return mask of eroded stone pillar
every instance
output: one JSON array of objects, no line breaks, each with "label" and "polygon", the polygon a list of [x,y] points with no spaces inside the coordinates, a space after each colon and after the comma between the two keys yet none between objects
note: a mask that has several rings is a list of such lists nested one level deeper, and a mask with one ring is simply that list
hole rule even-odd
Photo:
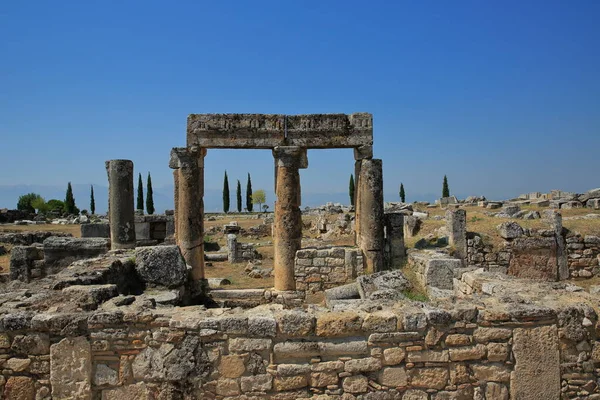
[{"label": "eroded stone pillar", "polygon": [[455,248],[454,256],[462,260],[464,265],[467,261],[467,239],[466,216],[466,211],[462,209],[448,209],[445,216],[446,220],[446,227],[449,237],[449,244]]},{"label": "eroded stone pillar", "polygon": [[204,209],[203,203],[204,185],[204,158],[206,154],[206,149],[192,147],[194,148],[172,148],[169,167],[174,169],[175,192],[175,239],[187,264],[192,267],[192,279],[196,281],[204,279],[203,223]]},{"label": "eroded stone pillar", "polygon": [[358,182],[358,191],[360,192],[357,198],[359,204],[357,208],[356,219],[357,233],[358,237],[357,244],[362,250],[364,255],[367,273],[371,273],[381,271],[384,266],[384,259],[383,255],[384,245],[384,218],[383,195],[383,183],[382,160],[378,159],[364,159],[360,161],[360,172]]},{"label": "eroded stone pillar", "polygon": [[105,162],[109,184],[109,213],[111,245],[111,249],[126,249],[135,248],[136,242],[134,216],[133,177],[133,162],[130,160],[110,160]]},{"label": "eroded stone pillar", "polygon": [[295,290],[296,286],[294,275],[294,261],[296,251],[301,248],[302,228],[302,223],[300,207],[301,203],[299,169],[308,167],[306,149],[295,146],[279,146],[272,149],[276,167],[276,193],[274,229],[274,264],[275,290]]}]

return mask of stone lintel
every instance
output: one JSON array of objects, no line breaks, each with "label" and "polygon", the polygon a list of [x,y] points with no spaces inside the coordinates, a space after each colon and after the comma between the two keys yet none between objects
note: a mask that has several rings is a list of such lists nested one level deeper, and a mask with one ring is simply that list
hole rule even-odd
[{"label": "stone lintel", "polygon": [[308,167],[308,163],[307,152],[306,148],[302,148],[297,146],[278,146],[273,149],[273,155],[275,159],[276,166],[287,167],[296,167],[300,169],[304,169]]},{"label": "stone lintel", "polygon": [[349,148],[372,145],[373,141],[372,132],[372,113],[355,113],[350,115],[344,114],[314,114],[289,116],[281,114],[192,114],[188,115],[187,132],[187,146],[196,146],[208,148],[261,148],[266,149],[284,145],[290,145],[308,148]]}]

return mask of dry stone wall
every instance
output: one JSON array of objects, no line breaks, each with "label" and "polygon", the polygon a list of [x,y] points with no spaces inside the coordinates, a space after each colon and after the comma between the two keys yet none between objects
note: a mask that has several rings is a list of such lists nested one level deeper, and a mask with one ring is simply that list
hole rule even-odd
[{"label": "dry stone wall", "polygon": [[306,248],[296,252],[295,265],[294,270],[297,290],[313,293],[321,292],[327,289],[342,285],[346,283],[354,282],[357,276],[365,273],[362,252],[357,248],[334,247],[321,249],[311,248]]},{"label": "dry stone wall", "polygon": [[599,398],[597,383],[600,348],[595,335],[596,316],[591,308],[581,305],[557,310],[534,306],[497,310],[479,310],[474,306],[456,306],[451,310],[412,307],[388,308],[367,312],[359,310],[342,312],[282,310],[271,306],[245,313],[189,307],[174,311],[149,310],[145,312],[101,311],[88,314],[9,314],[3,316],[0,337],[0,358],[3,364],[0,387],[5,399],[121,399],[125,398],[146,399],[363,399],[520,399]]}]

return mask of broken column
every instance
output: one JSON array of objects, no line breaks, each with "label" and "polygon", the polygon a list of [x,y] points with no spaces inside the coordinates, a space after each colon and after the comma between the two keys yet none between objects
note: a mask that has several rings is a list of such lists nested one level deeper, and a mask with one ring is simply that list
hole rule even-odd
[{"label": "broken column", "polygon": [[544,217],[548,222],[554,231],[556,240],[557,248],[556,256],[557,264],[557,280],[565,280],[569,278],[569,270],[567,256],[566,239],[563,233],[562,214],[554,210],[546,210],[544,213]]},{"label": "broken column", "polygon": [[177,243],[187,264],[192,267],[192,279],[196,281],[204,278],[203,223],[204,209],[203,205],[204,179],[204,158],[207,150],[200,148],[193,147],[191,148],[172,148],[169,167],[174,169],[175,193],[175,235]]},{"label": "broken column", "polygon": [[227,234],[227,257],[229,262],[232,263],[237,263],[241,261],[239,257],[238,256],[238,246],[237,237],[235,234],[229,233],[231,234]]},{"label": "broken column", "polygon": [[381,271],[384,266],[384,259],[383,255],[384,245],[384,222],[382,160],[378,159],[362,159],[360,162],[356,216],[357,245],[362,249],[365,261],[366,272],[371,273]]},{"label": "broken column", "polygon": [[404,213],[385,213],[385,262],[387,269],[397,269],[402,267],[404,263],[406,253],[405,248],[403,230],[404,222]]},{"label": "broken column", "polygon": [[275,159],[276,193],[274,231],[274,264],[275,290],[295,290],[294,267],[295,253],[301,248],[302,228],[302,223],[300,207],[301,203],[301,194],[299,169],[308,167],[306,149],[295,146],[278,146],[273,149],[273,155]]},{"label": "broken column", "polygon": [[[360,216],[360,204],[361,206],[360,197],[360,175],[361,163],[363,159],[372,159],[373,154],[373,150],[371,145],[365,145],[354,148],[355,168],[355,175],[354,173],[355,180],[354,184],[355,184],[354,202],[355,208],[355,216]],[[360,222],[359,218],[355,218],[355,224],[354,228],[355,232],[355,245],[360,246],[359,242],[360,240]]]},{"label": "broken column", "polygon": [[466,217],[466,211],[462,209],[448,209],[445,216],[446,220],[446,227],[449,237],[449,245],[455,248],[454,256],[460,259],[465,263],[467,259],[467,240]]},{"label": "broken column", "polygon": [[105,162],[109,183],[109,217],[110,227],[111,249],[126,249],[135,248],[136,242],[134,217],[133,182],[133,162],[130,160],[110,160]]}]

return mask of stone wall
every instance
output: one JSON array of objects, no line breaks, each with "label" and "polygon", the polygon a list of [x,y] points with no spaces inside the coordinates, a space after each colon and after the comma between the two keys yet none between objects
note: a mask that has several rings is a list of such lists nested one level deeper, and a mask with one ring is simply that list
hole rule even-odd
[{"label": "stone wall", "polygon": [[479,310],[474,306],[457,306],[450,310],[409,307],[385,309],[377,311],[311,312],[265,308],[257,312],[242,314],[225,310],[207,311],[200,307],[181,308],[176,311],[149,310],[141,312],[105,311],[71,314],[7,314],[1,318],[0,351],[3,364],[0,389],[6,399],[56,399],[67,398],[90,399],[296,399],[301,398],[358,400],[377,399],[432,400],[455,399],[520,399],[599,398],[595,365],[600,361],[600,348],[595,335],[596,315],[590,307],[579,305],[557,310],[535,306],[498,310]]},{"label": "stone wall", "polygon": [[321,292],[327,289],[347,283],[354,282],[357,276],[365,273],[362,253],[360,249],[356,248],[342,247],[322,248],[324,249],[308,248],[302,249],[296,252],[294,272],[295,270],[296,289],[307,291],[313,293]]},{"label": "stone wall", "polygon": [[[552,230],[523,230],[520,237],[509,240],[505,240],[495,248],[490,244],[486,244],[479,234],[468,232],[468,266],[482,268],[486,271],[508,273],[527,278],[548,279],[553,280],[556,275],[557,263],[556,259],[560,251],[556,236]],[[600,255],[600,237],[588,235],[584,237],[578,234],[567,234],[566,239],[566,254],[570,278],[590,278],[600,273],[599,267]],[[517,259],[520,254],[522,263]]]},{"label": "stone wall", "polygon": [[567,246],[567,253],[570,275],[571,277],[588,278],[599,274],[600,248],[600,237],[596,236],[587,235],[583,237],[580,235],[573,235],[566,238]]}]

